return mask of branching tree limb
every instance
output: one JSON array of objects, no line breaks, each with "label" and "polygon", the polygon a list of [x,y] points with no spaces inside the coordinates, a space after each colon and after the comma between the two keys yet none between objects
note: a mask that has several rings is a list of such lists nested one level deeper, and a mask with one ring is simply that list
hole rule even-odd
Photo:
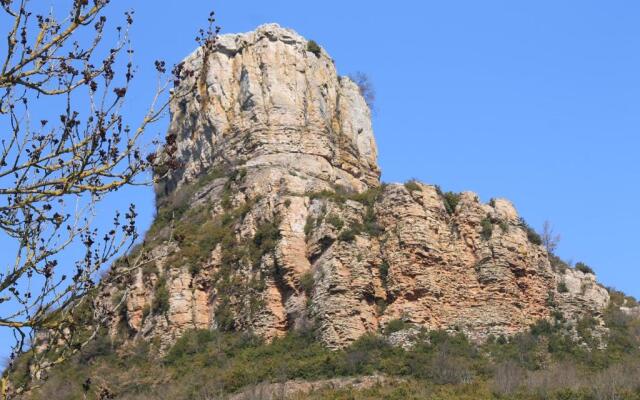
[{"label": "branching tree limb", "polygon": [[556,234],[551,223],[549,221],[545,221],[543,227],[543,231],[541,236],[543,244],[547,250],[549,254],[554,254],[556,250],[561,239],[561,234]]},{"label": "branching tree limb", "polygon": [[[164,62],[155,62],[159,77],[157,90],[145,115],[136,126],[128,125],[122,113],[127,93],[136,74],[128,31],[133,22],[133,12],[124,13],[125,24],[116,28],[117,39],[113,47],[103,45],[107,20],[103,13],[110,0],[69,0],[65,9],[38,14],[30,0],[0,0],[0,18],[10,21],[6,28],[6,49],[0,60],[0,231],[13,246],[0,256],[0,326],[11,329],[16,339],[12,360],[28,350],[34,353],[30,367],[36,375],[43,369],[59,363],[90,340],[97,332],[78,337],[74,333],[78,313],[88,313],[98,327],[113,313],[98,306],[95,298],[97,274],[115,256],[127,250],[138,237],[135,220],[137,214],[134,204],[123,214],[115,213],[112,227],[100,233],[93,222],[96,204],[108,193],[116,191],[126,186],[145,183],[142,173],[150,167],[158,167],[158,160],[176,162],[169,156],[157,157],[154,150],[160,143],[153,140],[146,149],[141,146],[143,134],[166,113],[169,80],[165,78]],[[10,365],[0,381],[0,397],[8,398]],[[136,269],[146,256],[143,250],[129,265]],[[82,254],[75,262],[69,260],[79,246]],[[53,359],[47,347],[53,345],[58,348]],[[45,331],[48,340],[36,340]],[[79,39],[88,37],[85,44]]]}]

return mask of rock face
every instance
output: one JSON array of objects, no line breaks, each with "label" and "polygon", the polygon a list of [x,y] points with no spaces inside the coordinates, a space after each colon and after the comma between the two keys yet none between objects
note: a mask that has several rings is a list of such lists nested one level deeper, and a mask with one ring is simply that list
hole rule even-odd
[{"label": "rock face", "polygon": [[[108,283],[107,298],[125,295],[126,307],[113,334],[124,326],[131,337],[157,338],[163,346],[169,345],[187,329],[196,328],[250,331],[270,339],[295,329],[316,329],[324,343],[333,348],[343,347],[368,332],[381,331],[394,320],[430,329],[461,330],[478,342],[491,335],[511,335],[558,310],[578,319],[587,310],[596,312],[606,306],[609,296],[591,277],[571,270],[563,274],[554,272],[544,247],[531,242],[527,230],[509,201],[497,199],[483,205],[474,193],[442,194],[438,187],[416,183],[381,185],[369,110],[355,82],[337,75],[332,59],[323,51],[308,52],[307,41],[295,32],[268,24],[250,33],[221,36],[216,52],[195,51],[182,64],[184,78],[175,91],[169,132],[180,167],[159,180],[157,188],[158,217],[145,240],[150,259],[127,279]],[[569,290],[558,293],[561,279]]]},{"label": "rock face", "polygon": [[379,172],[376,161],[377,153],[370,120],[370,112],[357,87],[351,80],[338,76],[332,60],[324,51],[316,54],[307,51],[307,41],[294,32],[275,25],[265,25],[248,34],[220,36],[217,52],[206,54],[202,47],[184,60],[183,70],[192,71],[178,89],[171,108],[172,114],[170,130],[178,138],[178,156],[185,166],[166,183],[166,193],[219,165],[233,164],[260,170],[266,186],[276,184],[284,173],[294,171],[304,179],[290,179],[299,185],[290,189],[323,189],[328,184],[338,184],[358,191],[378,184]]},{"label": "rock face", "polygon": [[556,297],[558,301],[558,308],[562,313],[568,317],[587,314],[593,316],[599,316],[601,312],[609,304],[609,294],[607,290],[598,284],[594,275],[586,273],[573,269],[565,269],[558,272],[557,279],[559,288]]}]

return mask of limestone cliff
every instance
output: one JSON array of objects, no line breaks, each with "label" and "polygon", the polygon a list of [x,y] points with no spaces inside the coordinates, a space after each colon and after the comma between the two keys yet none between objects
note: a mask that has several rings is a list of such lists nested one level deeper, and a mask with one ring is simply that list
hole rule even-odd
[{"label": "limestone cliff", "polygon": [[293,329],[313,327],[328,347],[343,347],[367,332],[383,331],[389,322],[397,319],[429,329],[461,330],[477,341],[492,335],[511,335],[558,311],[576,320],[585,312],[596,315],[608,304],[608,293],[590,276],[576,271],[554,272],[544,247],[531,241],[531,234],[510,202],[498,198],[484,205],[474,193],[444,194],[437,187],[414,182],[403,184],[381,184],[370,112],[355,83],[337,73],[332,59],[323,51],[308,51],[307,41],[293,31],[268,24],[251,33],[221,36],[217,50],[208,55],[200,48],[184,61],[185,78],[175,90],[168,137],[175,141],[175,154],[181,165],[157,184],[158,218],[144,240],[154,259],[126,279],[110,282],[105,293],[109,299],[126,294],[126,308],[112,328],[113,335],[124,327],[131,337],[158,338],[163,346],[169,345],[187,329],[197,328],[251,331],[270,340]]}]

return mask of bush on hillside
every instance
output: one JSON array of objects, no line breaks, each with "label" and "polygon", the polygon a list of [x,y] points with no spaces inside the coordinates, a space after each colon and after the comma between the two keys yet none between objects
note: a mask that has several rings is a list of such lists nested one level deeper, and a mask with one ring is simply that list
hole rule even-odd
[{"label": "bush on hillside", "polygon": [[594,273],[593,269],[586,264],[582,262],[579,262],[575,264],[575,269],[586,274],[594,274]]},{"label": "bush on hillside", "polygon": [[317,42],[313,40],[309,40],[307,43],[307,51],[311,52],[312,53],[317,57],[320,57],[321,53],[321,48],[317,43]]},{"label": "bush on hillside", "polygon": [[481,221],[481,235],[484,240],[488,240],[491,239],[493,232],[493,224],[490,219],[489,217],[485,218]]}]

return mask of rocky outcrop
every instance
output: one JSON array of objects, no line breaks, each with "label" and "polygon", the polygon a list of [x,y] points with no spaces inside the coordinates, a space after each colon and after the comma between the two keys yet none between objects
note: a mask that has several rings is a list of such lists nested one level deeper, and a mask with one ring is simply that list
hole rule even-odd
[{"label": "rocky outcrop", "polygon": [[[389,234],[384,243],[384,252],[389,264],[388,292],[394,301],[387,307],[383,321],[400,317],[418,325],[441,329],[459,329],[480,340],[488,335],[512,334],[549,314],[549,307],[545,304],[554,280],[543,248],[530,243],[511,204],[503,200],[495,200],[493,206],[482,204],[473,193],[463,193],[453,215],[448,215],[441,196],[434,187],[419,185],[418,190],[409,190],[401,186],[391,186],[381,205],[381,219],[388,227]],[[482,222],[491,226],[491,232],[482,236]]]},{"label": "rocky outcrop", "polygon": [[[160,179],[157,188],[158,218],[145,238],[145,249],[152,253],[143,266],[125,280],[108,283],[108,298],[126,292],[126,308],[118,317],[131,337],[157,338],[164,348],[190,328],[250,331],[270,339],[296,329],[316,329],[323,342],[334,348],[344,347],[366,333],[379,331],[396,319],[414,327],[462,331],[478,342],[491,335],[511,335],[558,310],[576,317],[585,310],[601,310],[608,302],[607,293],[590,278],[572,270],[562,275],[554,271],[544,248],[532,242],[526,227],[510,202],[498,198],[484,205],[474,193],[444,194],[435,186],[416,183],[381,185],[369,110],[355,83],[337,75],[332,59],[323,51],[309,52],[305,38],[276,25],[265,25],[248,34],[221,36],[217,50],[208,54],[201,48],[188,57],[182,66],[184,78],[174,92],[169,136],[175,141],[175,155],[181,167]],[[558,293],[560,279],[569,290]]]},{"label": "rocky outcrop", "polygon": [[[332,59],[323,51],[316,54],[306,50],[308,41],[294,32],[275,25],[264,25],[252,33],[220,36],[216,52],[206,53],[202,47],[185,59],[181,67],[185,78],[175,90],[171,110],[172,116],[169,133],[177,136],[178,156],[185,166],[162,183],[160,190],[168,192],[221,165],[240,165],[260,171],[264,188],[270,184],[288,190],[323,190],[333,183],[359,191],[378,184],[377,151],[373,135],[369,110],[357,87],[350,79],[338,76]],[[278,180],[284,175],[290,180],[284,188]]]},{"label": "rocky outcrop", "polygon": [[558,310],[566,316],[575,320],[586,315],[595,316],[601,316],[602,311],[607,307],[610,297],[608,291],[597,282],[595,275],[589,273],[585,273],[575,269],[567,268],[558,271],[557,277],[558,285],[556,297],[557,305]]}]

